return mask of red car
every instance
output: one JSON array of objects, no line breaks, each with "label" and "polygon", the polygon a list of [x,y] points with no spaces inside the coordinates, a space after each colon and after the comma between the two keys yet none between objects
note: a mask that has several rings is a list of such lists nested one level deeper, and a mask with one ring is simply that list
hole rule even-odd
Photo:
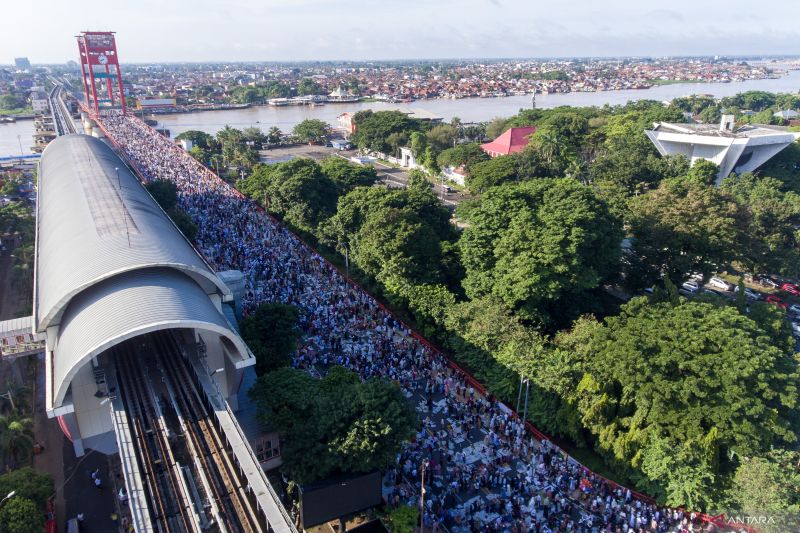
[{"label": "red car", "polygon": [[785,283],[781,285],[781,290],[782,290],[788,293],[796,296],[800,296],[800,287],[799,287],[795,284],[789,283]]},{"label": "red car", "polygon": [[773,304],[783,309],[787,309],[787,304],[783,302],[783,301],[780,297],[773,295],[768,295],[765,300],[766,304],[767,303]]}]

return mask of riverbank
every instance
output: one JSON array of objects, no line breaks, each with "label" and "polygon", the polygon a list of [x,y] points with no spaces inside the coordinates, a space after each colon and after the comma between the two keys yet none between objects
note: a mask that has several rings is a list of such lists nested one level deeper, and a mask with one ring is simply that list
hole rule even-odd
[{"label": "riverbank", "polygon": [[[376,101],[320,106],[255,106],[238,110],[162,115],[158,116],[159,126],[169,129],[173,136],[188,130],[201,130],[213,135],[227,125],[238,128],[255,127],[266,129],[275,126],[288,133],[300,122],[307,119],[320,119],[333,126],[338,124],[337,117],[344,112],[352,113],[369,109],[376,111],[394,109],[413,111],[423,109],[447,121],[457,117],[463,122],[487,122],[498,116],[507,117],[518,113],[521,108],[530,108],[532,104],[532,95],[489,98],[437,99],[420,100],[406,103],[392,103]],[[649,89],[636,89],[612,91],[536,94],[535,105],[540,108],[552,108],[562,106],[582,107],[612,105],[623,105],[630,101],[648,99],[662,101],[670,101],[675,98],[695,94],[711,94],[717,97],[731,96],[745,91],[756,90],[779,93],[797,93],[800,88],[800,71],[793,70],[783,77],[727,83],[673,83],[655,86]]]}]

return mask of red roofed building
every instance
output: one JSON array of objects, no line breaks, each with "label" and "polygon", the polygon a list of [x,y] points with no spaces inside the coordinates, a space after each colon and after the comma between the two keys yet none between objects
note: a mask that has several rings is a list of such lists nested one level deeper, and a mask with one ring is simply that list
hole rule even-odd
[{"label": "red roofed building", "polygon": [[512,127],[506,131],[494,140],[488,143],[482,144],[481,148],[492,158],[504,155],[520,152],[526,147],[529,141],[528,137],[536,131],[536,127]]}]

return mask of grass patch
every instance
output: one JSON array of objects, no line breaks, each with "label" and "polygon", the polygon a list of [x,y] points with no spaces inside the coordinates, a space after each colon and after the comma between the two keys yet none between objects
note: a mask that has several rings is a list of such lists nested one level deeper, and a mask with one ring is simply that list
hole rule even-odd
[{"label": "grass patch", "polygon": [[28,115],[33,113],[33,110],[30,106],[25,108],[7,109],[0,109],[0,115],[6,116],[21,115]]}]

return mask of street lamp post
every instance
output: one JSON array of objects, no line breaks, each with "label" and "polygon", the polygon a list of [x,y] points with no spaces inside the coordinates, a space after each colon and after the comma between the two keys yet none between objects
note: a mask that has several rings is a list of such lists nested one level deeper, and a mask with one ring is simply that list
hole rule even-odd
[{"label": "street lamp post", "polygon": [[420,504],[420,533],[424,533],[424,516],[425,508],[424,504],[425,494],[425,473],[427,465],[427,461],[423,460],[421,467],[421,481]]},{"label": "street lamp post", "polygon": [[1,505],[11,498],[16,494],[16,490],[12,490],[12,491],[8,493],[9,494],[0,500],[0,505]]}]

